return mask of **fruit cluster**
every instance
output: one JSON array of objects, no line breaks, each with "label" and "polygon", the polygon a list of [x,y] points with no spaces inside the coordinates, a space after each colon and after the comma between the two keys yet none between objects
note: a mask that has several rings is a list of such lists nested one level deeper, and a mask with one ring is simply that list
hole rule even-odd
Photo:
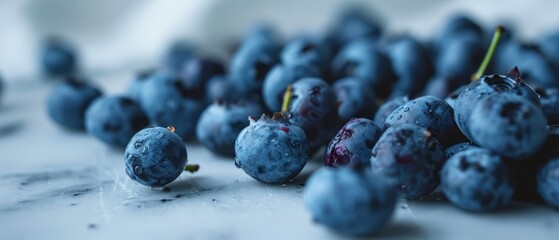
[{"label": "fruit cluster", "polygon": [[[47,101],[48,112],[54,121],[68,128],[84,130],[110,145],[125,146],[126,173],[139,183],[156,188],[175,180],[186,165],[186,150],[182,141],[197,138],[201,144],[216,154],[235,158],[235,165],[260,182],[271,184],[288,182],[302,170],[310,156],[322,154],[326,166],[310,178],[304,192],[305,203],[315,221],[341,232],[354,235],[372,234],[385,225],[394,210],[397,195],[407,199],[421,199],[439,187],[451,203],[466,211],[481,212],[504,207],[514,199],[533,200],[541,197],[550,205],[559,208],[559,43],[559,34],[555,33],[530,46],[516,40],[513,34],[498,27],[492,42],[482,27],[466,16],[456,16],[449,20],[430,42],[425,43],[409,35],[386,36],[380,24],[359,10],[350,10],[341,15],[324,35],[300,35],[284,43],[270,26],[262,25],[252,31],[238,44],[228,64],[195,52],[189,44],[179,43],[170,48],[162,67],[138,74],[124,96],[101,96],[101,92],[75,73],[76,60],[71,49],[57,41],[51,42],[43,57],[44,69],[50,74],[65,74],[67,80],[53,90]],[[145,128],[150,124],[156,126],[175,126],[170,131],[162,127]]]}]

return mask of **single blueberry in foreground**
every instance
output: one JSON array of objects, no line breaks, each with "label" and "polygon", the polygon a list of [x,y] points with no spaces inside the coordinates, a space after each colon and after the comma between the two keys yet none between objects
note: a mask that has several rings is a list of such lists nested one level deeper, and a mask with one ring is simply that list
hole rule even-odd
[{"label": "single blueberry in foreground", "polygon": [[368,168],[360,167],[341,167],[339,168],[323,168],[313,174],[307,182],[305,188],[303,195],[305,205],[309,211],[314,221],[331,229],[344,234],[361,236],[374,234],[387,224],[394,211],[397,198],[396,192],[392,186],[385,182],[383,178],[373,174]]},{"label": "single blueberry in foreground", "polygon": [[128,176],[135,181],[143,185],[151,187],[161,187],[175,180],[183,172],[187,162],[187,150],[181,138],[166,128],[157,127],[145,128],[134,135],[128,144],[125,151],[125,170]]}]

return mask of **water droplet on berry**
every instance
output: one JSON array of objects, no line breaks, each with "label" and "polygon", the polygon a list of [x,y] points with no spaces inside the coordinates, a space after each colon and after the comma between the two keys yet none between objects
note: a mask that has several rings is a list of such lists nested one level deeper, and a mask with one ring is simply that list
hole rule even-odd
[{"label": "water droplet on berry", "polygon": [[411,108],[407,107],[404,109],[404,112],[408,112],[410,109]]},{"label": "water droplet on berry", "polygon": [[134,173],[137,175],[141,175],[142,173],[143,172],[141,167],[139,166],[135,166],[134,169]]},{"label": "water droplet on berry", "polygon": [[397,120],[401,120],[402,119],[402,115],[399,115],[397,118]]}]

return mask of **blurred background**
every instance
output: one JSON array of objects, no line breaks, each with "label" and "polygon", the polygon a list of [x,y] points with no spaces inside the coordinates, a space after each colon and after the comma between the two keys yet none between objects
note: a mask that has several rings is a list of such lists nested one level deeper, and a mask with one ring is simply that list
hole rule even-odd
[{"label": "blurred background", "polygon": [[177,39],[188,39],[204,52],[223,58],[228,46],[232,40],[237,38],[256,22],[265,21],[273,24],[285,37],[300,32],[320,32],[326,27],[338,10],[349,2],[361,5],[376,16],[383,22],[388,33],[408,32],[423,40],[428,39],[444,22],[448,16],[457,12],[466,13],[487,26],[505,23],[515,29],[515,34],[529,41],[548,31],[555,30],[559,24],[559,15],[555,14],[559,6],[559,1],[546,0],[538,1],[517,0],[499,1],[465,0],[419,0],[411,1],[401,0],[383,1],[309,0],[305,1],[239,0],[235,1],[215,0],[195,0],[185,1],[163,0],[105,0],[87,1],[65,0],[1,0],[0,5],[0,73],[7,82],[40,77],[38,58],[41,40],[48,36],[57,35],[73,43],[79,51],[81,67],[90,72],[117,71],[124,68],[150,66],[159,61],[165,49]]}]

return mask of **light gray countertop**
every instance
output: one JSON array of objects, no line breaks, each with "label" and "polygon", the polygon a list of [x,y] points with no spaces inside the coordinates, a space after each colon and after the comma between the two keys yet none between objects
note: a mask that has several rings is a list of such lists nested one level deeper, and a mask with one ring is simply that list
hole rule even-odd
[{"label": "light gray countertop", "polygon": [[[200,172],[193,174],[186,172],[164,190],[152,190],[130,180],[124,173],[123,150],[108,147],[86,134],[66,131],[51,123],[44,110],[44,99],[52,84],[36,81],[11,83],[0,107],[0,213],[0,239],[289,239],[335,239],[343,237],[314,224],[304,208],[302,198],[303,183],[311,172],[321,166],[320,159],[310,162],[299,177],[287,185],[265,185],[257,182],[235,167],[232,160],[215,156],[196,143],[187,143],[189,162],[201,164]],[[401,201],[391,222],[376,238],[389,239],[559,239],[559,212],[543,206],[516,203],[508,209],[489,214],[470,214],[458,210],[440,198],[434,198],[410,202]],[[122,92],[131,74],[111,74],[97,77],[108,94]]]}]

